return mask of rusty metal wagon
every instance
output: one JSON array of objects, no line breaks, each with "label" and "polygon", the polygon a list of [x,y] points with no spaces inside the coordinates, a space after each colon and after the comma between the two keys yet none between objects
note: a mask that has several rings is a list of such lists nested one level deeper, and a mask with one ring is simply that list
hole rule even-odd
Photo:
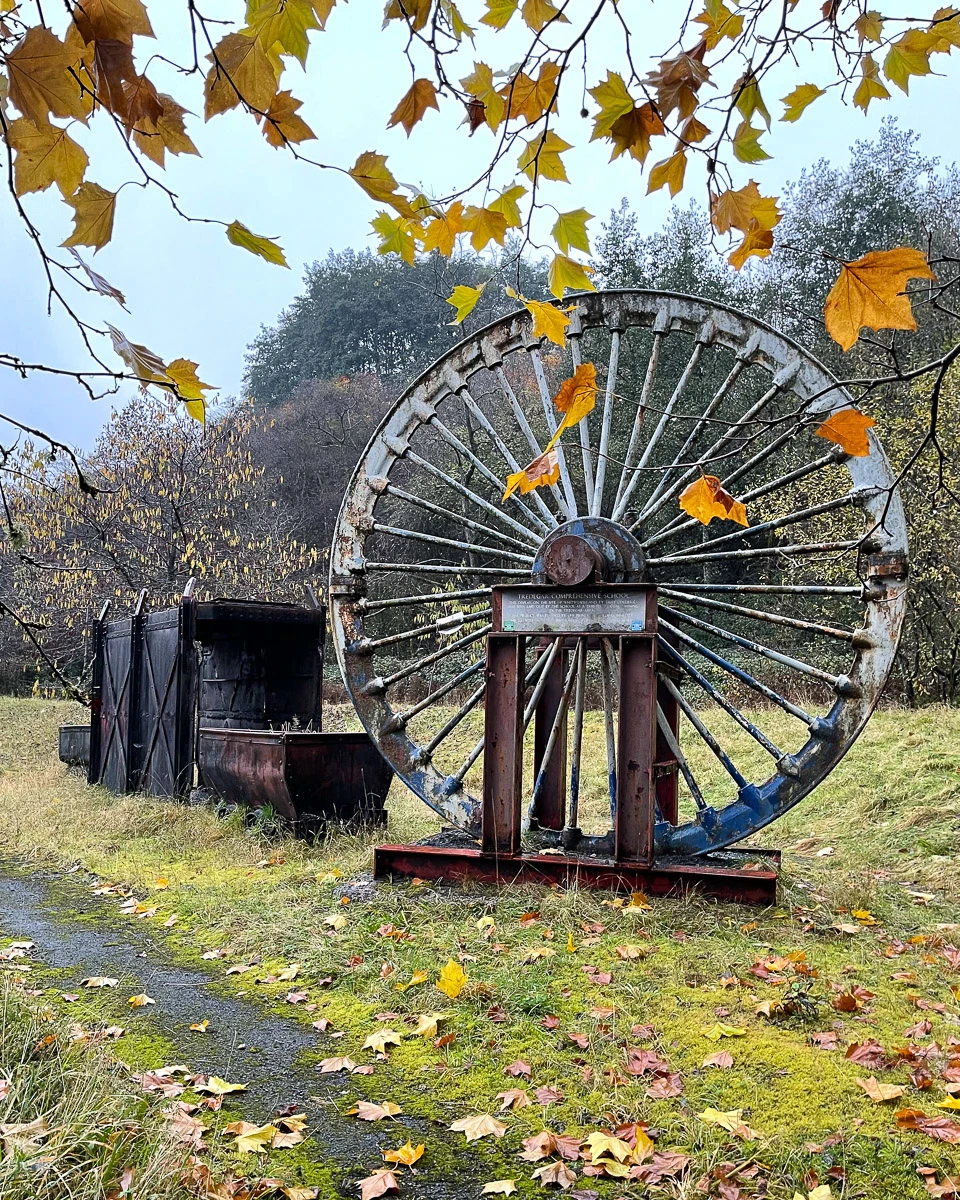
[{"label": "rusty metal wagon", "polygon": [[[905,521],[892,470],[872,429],[867,454],[854,457],[815,434],[825,417],[855,402],[803,348],[761,321],[717,303],[666,293],[619,291],[576,296],[563,350],[533,335],[527,312],[502,319],[457,345],[405,391],[368,445],[344,497],[331,553],[329,597],[335,653],[360,719],[393,771],[446,822],[482,842],[481,849],[386,847],[377,858],[380,869],[489,878],[571,878],[669,883],[683,870],[708,873],[707,858],[762,829],[806,797],[842,759],[868,720],[891,668],[904,615],[908,558]],[[559,476],[552,486],[503,499],[504,478],[541,453],[558,426],[552,396],[584,361],[595,363],[600,390],[595,410],[557,446]],[[704,526],[679,509],[678,496],[704,472],[715,476],[748,507],[749,528],[718,520]],[[605,765],[606,817],[594,835],[582,830],[585,766]],[[645,599],[641,617],[613,604],[617,590]]]}]

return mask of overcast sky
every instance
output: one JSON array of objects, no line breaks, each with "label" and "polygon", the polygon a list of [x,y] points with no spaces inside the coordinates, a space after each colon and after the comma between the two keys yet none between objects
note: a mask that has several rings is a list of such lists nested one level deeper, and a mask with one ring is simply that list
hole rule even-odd
[{"label": "overcast sky", "polygon": [[[250,116],[237,110],[203,125],[202,116],[190,119],[187,128],[204,157],[169,158],[164,180],[191,215],[241,221],[257,233],[279,237],[292,269],[273,267],[229,244],[220,226],[183,223],[159,190],[128,187],[120,194],[114,240],[94,257],[84,248],[85,259],[127,295],[129,315],[107,300],[76,298],[89,320],[115,324],[132,340],[145,343],[167,361],[183,356],[199,362],[201,377],[230,395],[240,391],[244,350],[262,325],[271,323],[300,289],[304,267],[333,250],[374,244],[368,224],[377,209],[348,177],[295,163],[286,152],[269,148]],[[317,161],[350,167],[362,149],[387,153],[396,178],[441,195],[479,174],[493,138],[483,129],[471,140],[453,112],[429,112],[408,141],[401,129],[385,130],[387,116],[410,83],[397,25],[382,33],[380,0],[341,1],[323,33],[314,34],[307,77],[294,61],[280,84],[305,102],[301,112],[319,138],[302,149]],[[912,80],[912,97],[872,104],[868,116],[828,95],[817,101],[797,124],[778,123],[764,142],[776,157],[742,172],[741,184],[753,176],[767,194],[821,157],[844,162],[855,139],[875,137],[883,116],[894,115],[921,134],[924,151],[953,161],[959,145],[954,116],[960,109],[960,85],[947,57],[934,59],[946,78]],[[6,192],[0,200],[0,259],[4,273],[0,350],[21,358],[69,368],[88,366],[77,332],[63,316],[46,317],[45,277]],[[646,198],[646,176],[631,158],[608,164],[609,148],[596,143],[565,155],[572,185],[548,184],[547,198],[564,210],[583,206],[602,219],[625,196],[634,204],[647,231],[660,226],[667,212],[665,193]],[[118,398],[92,403],[75,384],[37,374],[25,380],[0,370],[0,409],[81,446],[88,446]],[[635,12],[636,47],[656,60],[668,47],[685,1],[620,2]],[[123,149],[115,147],[103,121],[97,118],[82,139],[92,158],[88,177],[113,190],[132,176]],[[71,231],[71,212],[53,190],[24,198],[31,215],[54,247]],[[155,0],[150,11],[165,50],[171,38],[184,60],[189,56],[181,4]],[[197,83],[155,63],[149,75],[188,107],[203,113]],[[763,90],[775,119],[783,109],[777,100],[799,82],[825,83],[827,66],[813,57],[779,87]],[[590,51],[590,84],[617,66],[615,30],[600,28]],[[562,111],[559,133],[585,140],[590,126],[574,112]],[[240,0],[209,0],[203,11],[235,17]],[[691,170],[681,202],[702,197],[702,179]],[[144,63],[151,44],[138,38],[139,63]],[[468,17],[481,3],[461,5]],[[501,50],[494,65],[509,65]]]}]

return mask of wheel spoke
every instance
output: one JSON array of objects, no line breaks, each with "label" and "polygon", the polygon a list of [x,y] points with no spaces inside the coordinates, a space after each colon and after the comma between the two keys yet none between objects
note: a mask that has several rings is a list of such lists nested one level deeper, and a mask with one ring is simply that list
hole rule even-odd
[{"label": "wheel spoke", "polygon": [[369,613],[388,608],[419,606],[425,604],[437,604],[448,603],[465,599],[477,599],[490,596],[491,588],[477,588],[457,591],[424,594],[391,598],[371,599],[364,597],[357,601],[356,607],[363,613]]},{"label": "wheel spoke", "polygon": [[[500,387],[510,404],[517,422],[525,437],[534,459],[538,458],[542,455],[543,451],[511,386],[501,365],[495,368],[494,373]],[[566,497],[554,483],[550,489],[558,506],[566,515],[571,520],[576,510],[571,511]]]},{"label": "wheel spoke", "polygon": [[532,796],[527,811],[527,826],[532,819],[537,809],[539,798],[545,782],[549,765],[558,740],[560,732],[567,719],[567,713],[574,683],[577,677],[575,657],[568,670],[561,697],[548,737],[540,763],[538,764]]},{"label": "wheel spoke", "polygon": [[585,641],[581,638],[577,644],[576,657],[576,690],[574,714],[574,723],[571,756],[569,804],[567,813],[566,828],[577,829],[582,760],[582,749],[586,678],[586,656]]},{"label": "wheel spoke", "polygon": [[[588,498],[593,495],[594,485],[593,466],[589,424],[589,418],[586,417],[578,423],[578,428],[581,447],[581,455],[584,478],[585,494]],[[578,312],[574,311],[571,315],[571,324],[567,331],[571,352],[571,361],[574,373],[582,364],[580,340],[580,325]]]},{"label": "wheel spoke", "polygon": [[666,717],[661,706],[657,703],[657,722],[659,730],[677,764],[683,778],[698,809],[703,812],[708,806],[686,758],[683,753]]},{"label": "wheel spoke", "polygon": [[658,590],[658,595],[663,595],[695,605],[778,625],[818,634],[847,642],[853,642],[856,636],[854,631],[824,625],[762,610],[756,610],[729,603],[706,598],[661,586]]},{"label": "wheel spoke", "polygon": [[852,540],[828,542],[794,544],[773,547],[723,551],[715,553],[711,552],[683,554],[647,559],[649,565],[678,564],[721,560],[778,557],[782,555],[801,555],[819,553],[841,552],[855,548],[862,544],[863,538]]},{"label": "wheel spoke", "polygon": [[[505,523],[534,545],[539,545],[540,538],[529,526],[525,526],[508,514],[480,496],[465,485],[448,475],[412,450],[408,450],[406,457],[411,462],[464,496]],[[502,485],[502,481],[498,483],[498,490]]]},{"label": "wheel spoke", "polygon": [[410,708],[401,713],[395,713],[385,726],[385,731],[393,731],[403,727],[418,714],[428,708],[485,668],[485,658],[476,661],[446,683],[419,701]]},{"label": "wheel spoke", "polygon": [[641,434],[659,362],[662,345],[669,329],[669,311],[664,307],[658,310],[653,327],[653,342],[627,450],[625,455],[611,519],[620,520],[641,477],[639,470],[634,470],[633,461]]},{"label": "wheel spoke", "polygon": [[786,756],[758,727],[748,720],[740,710],[682,655],[661,636],[658,640],[660,648],[668,652],[671,660],[713,700],[725,711],[778,762]]},{"label": "wheel spoke", "polygon": [[448,720],[427,744],[424,749],[426,755],[431,756],[443,741],[473,710],[484,696],[486,687],[483,683]]},{"label": "wheel spoke", "polygon": [[662,680],[668,691],[698,734],[718,759],[724,768],[741,790],[749,786],[748,782],[726,753],[716,738],[672,681],[667,677]]},{"label": "wheel spoke", "polygon": [[370,561],[363,564],[363,571],[404,572],[414,574],[448,574],[529,578],[529,569],[517,568],[475,567],[464,564],[460,565],[412,563],[401,563]]},{"label": "wheel spoke", "polygon": [[[754,334],[744,348],[738,353],[736,362],[724,381],[694,425],[680,449],[662,475],[646,503],[647,508],[654,503],[668,484],[673,471],[682,463],[704,429],[743,372],[750,363],[760,344],[760,334]],[[639,480],[639,471],[634,477],[631,490]],[[626,502],[621,508],[626,508]]]},{"label": "wheel spoke", "polygon": [[439,619],[431,624],[417,627],[377,639],[363,639],[350,648],[356,653],[368,653],[418,638],[436,634],[445,635],[464,626],[486,620],[492,614],[489,607],[473,613],[460,613]]},{"label": "wheel spoke", "polygon": [[513,551],[445,538],[429,533],[392,526],[374,522],[372,527],[374,531],[400,538],[434,545],[445,546],[468,552],[532,564],[535,556]]},{"label": "wheel spoke", "polygon": [[478,533],[484,534],[521,549],[529,547],[536,547],[540,544],[531,538],[525,542],[476,521],[451,509],[445,509],[439,505],[390,484],[385,489],[385,493],[395,497],[423,510],[433,513],[449,521],[452,520]]},{"label": "wheel spoke", "polygon": [[[537,347],[532,347],[528,352],[540,394],[546,425],[551,437],[556,433],[557,425],[550,390]],[[559,466],[561,483],[567,499],[567,508],[575,517],[578,512],[577,502],[561,438],[555,446]]]},{"label": "wheel spoke", "polygon": [[594,486],[589,511],[591,516],[601,516],[605,481],[610,431],[612,420],[619,362],[620,344],[620,333],[614,330],[611,336],[611,347],[608,365],[606,386],[599,447]]},{"label": "wheel spoke", "polygon": [[488,623],[480,629],[457,640],[420,659],[408,664],[392,674],[383,678],[370,681],[363,690],[368,694],[380,694],[399,681],[419,672],[483,638],[490,632],[492,626]]},{"label": "wheel spoke", "polygon": [[735,584],[671,582],[660,586],[681,588],[687,592],[703,592],[802,595],[841,595],[863,597],[863,586],[775,584],[762,584],[740,583]]},{"label": "wheel spoke", "polygon": [[699,654],[729,673],[747,686],[756,691],[808,726],[814,723],[814,717],[745,671],[708,648],[691,636],[661,618],[659,624]]}]

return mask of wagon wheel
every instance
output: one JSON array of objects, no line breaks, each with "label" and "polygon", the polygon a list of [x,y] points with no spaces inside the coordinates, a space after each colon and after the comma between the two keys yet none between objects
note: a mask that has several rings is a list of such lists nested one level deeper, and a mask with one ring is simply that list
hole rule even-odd
[{"label": "wagon wheel", "polygon": [[[844,755],[871,715],[891,668],[905,609],[907,549],[904,516],[890,466],[872,430],[867,456],[853,457],[815,432],[827,415],[854,404],[825,368],[795,343],[754,318],[713,302],[666,293],[626,291],[579,295],[563,350],[534,337],[526,310],[492,324],[437,361],[397,402],[369,444],[346,492],[331,553],[330,592],[334,643],[344,678],[365,728],[407,786],[447,820],[473,832],[479,822],[484,646],[490,627],[490,585],[529,581],[558,532],[587,530],[618,564],[614,578],[655,582],[659,601],[658,670],[681,726],[659,713],[660,736],[672,748],[683,787],[683,813],[675,822],[657,821],[657,853],[690,854],[729,845],[768,823],[809,793]],[[530,776],[542,775],[550,755],[565,755],[575,818],[582,764],[591,753],[615,775],[615,645],[603,641],[597,654],[578,649],[562,674],[561,720]],[[559,478],[554,485],[502,501],[504,477],[538,455],[557,427],[552,395],[584,360],[596,364],[599,393],[594,411],[559,442]],[[714,475],[748,508],[749,528],[719,520],[705,527],[682,512],[677,499],[703,473]],[[528,640],[526,670],[528,723],[560,645]],[[736,764],[728,752],[731,730],[746,747],[752,768]]]}]

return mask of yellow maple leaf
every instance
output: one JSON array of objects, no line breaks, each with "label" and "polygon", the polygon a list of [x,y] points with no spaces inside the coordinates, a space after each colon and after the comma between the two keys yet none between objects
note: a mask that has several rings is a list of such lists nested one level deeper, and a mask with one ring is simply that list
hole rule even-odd
[{"label": "yellow maple leaf", "polygon": [[884,19],[880,13],[874,10],[868,10],[860,15],[854,23],[854,27],[858,34],[859,41],[861,46],[865,40],[878,43],[882,40],[882,31]]},{"label": "yellow maple leaf", "polygon": [[711,199],[711,219],[715,228],[722,234],[730,232],[734,228],[746,233],[750,230],[754,223],[762,229],[772,229],[780,222],[782,214],[778,210],[776,197],[762,197],[755,181],[750,180],[748,184],[737,190],[729,189]]},{"label": "yellow maple leaf", "polygon": [[437,1036],[439,1023],[448,1019],[448,1015],[443,1013],[431,1012],[432,1013],[421,1014],[418,1019],[418,1023],[414,1031],[414,1035],[426,1038],[433,1038]]},{"label": "yellow maple leaf", "polygon": [[117,194],[108,190],[93,182],[84,182],[66,202],[74,209],[74,229],[70,236],[61,244],[65,247],[86,245],[98,250],[108,243],[112,236]]},{"label": "yellow maple leaf", "polygon": [[294,98],[290,91],[279,92],[271,101],[263,121],[263,132],[268,144],[280,149],[290,143],[299,143],[309,140],[315,140],[315,135],[310,127],[297,112],[303,103]]},{"label": "yellow maple leaf", "polygon": [[538,33],[550,22],[563,23],[569,23],[569,18],[550,0],[524,0],[522,14],[524,21],[531,30]]},{"label": "yellow maple leaf", "polygon": [[456,318],[448,324],[459,325],[472,312],[485,290],[486,284],[482,284],[478,287],[472,287],[465,285],[458,285],[446,302],[455,308]]},{"label": "yellow maple leaf", "polygon": [[235,1149],[242,1154],[255,1153],[259,1154],[267,1152],[275,1135],[279,1133],[277,1126],[271,1123],[259,1127],[250,1122],[240,1121],[229,1123],[224,1126],[224,1133],[235,1136]]},{"label": "yellow maple leaf", "polygon": [[461,992],[467,981],[467,976],[458,962],[450,959],[446,965],[442,968],[435,986],[451,999],[455,999]]},{"label": "yellow maple leaf", "polygon": [[564,416],[556,432],[548,445],[548,450],[554,446],[564,431],[575,426],[594,409],[597,394],[596,371],[594,364],[588,362],[579,364],[572,376],[564,380],[553,399],[553,404]]},{"label": "yellow maple leaf", "polygon": [[732,145],[735,156],[740,162],[755,163],[772,157],[758,144],[762,131],[753,127],[746,121],[742,121],[735,132],[732,141]]},{"label": "yellow maple leaf", "polygon": [[495,131],[502,121],[507,104],[494,83],[492,68],[483,62],[474,62],[474,72],[460,81],[463,88],[483,106],[482,118],[491,130]]},{"label": "yellow maple leaf", "polygon": [[488,12],[479,19],[482,23],[497,29],[503,28],[510,20],[518,9],[520,0],[486,0]]},{"label": "yellow maple leaf", "polygon": [[376,1053],[386,1055],[386,1049],[388,1045],[400,1045],[402,1040],[400,1035],[392,1029],[379,1029],[372,1034],[368,1036],[363,1044],[362,1049],[372,1049]]},{"label": "yellow maple leaf", "polygon": [[770,255],[774,242],[774,236],[771,230],[762,227],[757,221],[753,221],[745,233],[744,239],[730,254],[728,260],[737,270],[741,269],[749,257],[754,256],[764,258]]},{"label": "yellow maple leaf", "polygon": [[698,1118],[706,1124],[715,1125],[734,1134],[744,1140],[752,1140],[756,1138],[757,1134],[742,1121],[742,1110],[722,1111],[711,1107],[697,1114]]},{"label": "yellow maple leaf", "polygon": [[476,250],[482,250],[491,240],[503,246],[508,226],[506,218],[503,213],[486,207],[468,206],[465,210],[463,216],[464,229],[471,234],[471,246]]},{"label": "yellow maple leaf", "polygon": [[89,105],[84,99],[79,81],[73,73],[74,59],[66,44],[43,25],[29,27],[23,39],[4,57],[8,73],[10,102],[37,126],[48,124],[50,115],[61,118],[71,117],[86,122]]},{"label": "yellow maple leaf", "polygon": [[487,202],[486,209],[491,212],[502,214],[508,228],[516,228],[522,226],[522,218],[520,213],[518,201],[528,190],[522,185],[518,184],[511,187]]},{"label": "yellow maple leaf", "polygon": [[585,224],[594,216],[586,210],[581,208],[565,213],[560,213],[551,231],[551,234],[562,253],[567,254],[571,248],[580,250],[586,253],[590,252],[589,240]]},{"label": "yellow maple leaf", "polygon": [[520,471],[507,476],[505,489],[502,500],[506,501],[518,490],[524,495],[541,486],[553,486],[559,478],[559,460],[555,451],[549,448]]},{"label": "yellow maple leaf", "polygon": [[412,1167],[423,1155],[426,1147],[421,1143],[415,1148],[409,1140],[406,1144],[395,1150],[383,1150],[383,1157],[385,1161]]},{"label": "yellow maple leaf", "polygon": [[206,406],[204,392],[212,390],[212,386],[200,381],[197,372],[198,364],[189,360],[180,358],[167,365],[165,373],[174,384],[178,394],[185,403],[188,413],[203,424],[205,422]]},{"label": "yellow maple leaf", "polygon": [[475,1141],[490,1135],[500,1138],[506,1133],[506,1126],[488,1114],[479,1114],[453,1122],[449,1127],[452,1131],[464,1132],[467,1142]]},{"label": "yellow maple leaf", "polygon": [[[665,128],[658,112],[650,101],[629,110],[615,121],[610,132],[610,140],[614,143],[610,161],[627,152],[643,165],[651,149],[651,137],[665,134]],[[685,125],[682,139],[687,142],[697,141],[710,131],[693,117]]]},{"label": "yellow maple leaf", "polygon": [[854,1080],[874,1103],[885,1103],[899,1098],[904,1095],[905,1090],[903,1086],[880,1082],[872,1076],[866,1080],[858,1077]]},{"label": "yellow maple leaf", "polygon": [[410,980],[406,982],[399,982],[394,986],[398,992],[403,992],[426,982],[428,978],[428,972],[424,969],[413,970]]},{"label": "yellow maple leaf", "polygon": [[284,252],[274,239],[252,233],[247,227],[236,219],[227,228],[226,233],[229,241],[253,254],[263,258],[268,262],[277,265],[288,267]]},{"label": "yellow maple leaf", "polygon": [[847,408],[834,413],[816,429],[815,434],[841,446],[845,452],[855,457],[865,457],[871,452],[866,430],[875,425],[874,419],[853,408]]},{"label": "yellow maple leaf", "polygon": [[565,255],[557,254],[551,262],[548,273],[548,285],[551,292],[557,299],[561,298],[566,290],[595,290],[595,286],[590,279],[593,269]]},{"label": "yellow maple leaf", "polygon": [[606,80],[588,91],[600,107],[600,112],[595,117],[591,140],[610,136],[614,126],[619,119],[634,110],[635,104],[620,73],[608,71]]},{"label": "yellow maple leaf", "polygon": [[625,1142],[615,1136],[596,1131],[589,1136],[587,1143],[590,1149],[592,1163],[604,1157],[611,1158],[618,1162],[624,1162],[632,1156],[631,1147]]},{"label": "yellow maple leaf", "polygon": [[436,89],[432,81],[426,78],[417,78],[397,105],[388,122],[388,128],[401,125],[409,137],[415,124],[421,120],[429,108],[438,109]]},{"label": "yellow maple leaf", "polygon": [[749,525],[744,504],[730,496],[722,487],[720,480],[716,476],[703,475],[687,487],[679,497],[679,507],[704,525],[708,525],[714,517],[733,521],[744,526]]},{"label": "yellow maple leaf", "polygon": [[134,124],[133,139],[138,148],[159,166],[164,167],[166,152],[176,155],[185,154],[200,155],[192,140],[186,132],[184,118],[187,111],[168,94],[160,93],[157,98],[161,108],[161,114],[155,119],[142,118]]},{"label": "yellow maple leaf", "polygon": [[97,39],[119,41],[130,46],[134,35],[153,37],[154,33],[145,7],[141,0],[85,0],[74,9],[73,19],[84,40],[89,43]]},{"label": "yellow maple leaf", "polygon": [[379,256],[394,252],[410,265],[415,262],[416,246],[414,231],[420,228],[417,223],[401,216],[392,217],[388,212],[380,212],[371,222],[371,226],[381,239],[377,249]]},{"label": "yellow maple leaf", "polygon": [[654,165],[651,169],[647,190],[648,194],[658,190],[668,184],[671,197],[675,197],[683,187],[686,164],[686,156],[684,150],[679,150],[668,158]]},{"label": "yellow maple leaf", "polygon": [[841,264],[841,273],[826,299],[824,315],[827,332],[846,352],[856,343],[861,328],[915,330],[917,326],[913,316],[910,297],[903,292],[909,279],[915,278],[935,280],[935,276],[921,251],[907,247],[900,247],[885,251],[872,251],[855,261]]},{"label": "yellow maple leaf", "polygon": [[786,122],[796,122],[808,106],[820,96],[824,94],[824,90],[811,83],[800,84],[786,96],[781,99],[787,108],[780,120]]},{"label": "yellow maple leaf", "polygon": [[199,1093],[220,1096],[247,1090],[247,1084],[233,1083],[229,1082],[217,1076],[213,1075],[208,1077],[204,1083],[194,1083],[194,1090]]},{"label": "yellow maple leaf", "polygon": [[231,33],[224,36],[207,58],[212,64],[205,81],[205,121],[244,103],[257,112],[266,113],[277,92],[278,73],[259,40],[239,33]]},{"label": "yellow maple leaf", "polygon": [[145,992],[131,996],[127,1003],[132,1007],[138,1008],[156,1004],[156,1001],[150,997]]},{"label": "yellow maple leaf", "polygon": [[566,341],[565,332],[571,319],[568,313],[556,305],[548,302],[527,299],[514,293],[508,288],[508,292],[521,302],[533,318],[532,333],[534,337],[545,337],[551,342],[561,347],[565,346]]},{"label": "yellow maple leaf", "polygon": [[555,112],[559,85],[560,68],[558,64],[548,60],[542,64],[536,79],[520,70],[500,88],[498,94],[507,105],[507,116],[511,119],[522,116],[529,125],[540,119],[546,112]]},{"label": "yellow maple leaf", "polygon": [[732,41],[736,40],[742,32],[744,19],[742,15],[732,13],[721,0],[708,0],[704,12],[694,18],[694,22],[705,26],[703,37],[708,50],[714,49],[724,37]]},{"label": "yellow maple leaf", "polygon": [[518,160],[518,168],[532,180],[541,179],[568,182],[565,167],[559,155],[571,148],[571,144],[567,142],[551,129],[529,141]]},{"label": "yellow maple leaf", "polygon": [[422,240],[422,249],[425,254],[436,250],[444,257],[451,257],[455,246],[457,235],[464,231],[463,216],[463,207],[461,201],[455,201],[443,211],[437,212],[425,224]]},{"label": "yellow maple leaf", "polygon": [[71,138],[65,129],[52,124],[37,126],[28,118],[24,117],[8,122],[7,143],[15,151],[14,174],[15,191],[18,196],[45,190],[55,182],[64,198],[72,196],[80,186],[89,161],[84,149]]},{"label": "yellow maple leaf", "polygon": [[359,155],[355,164],[348,172],[351,178],[375,201],[389,204],[403,216],[412,217],[416,215],[408,199],[397,191],[398,184],[392,173],[386,165],[386,157],[371,151],[365,151]]},{"label": "yellow maple leaf", "polygon": [[883,64],[884,76],[906,93],[909,91],[909,81],[911,76],[922,76],[932,73],[929,58],[936,46],[937,34],[928,30],[909,29],[891,45]]},{"label": "yellow maple leaf", "polygon": [[855,106],[862,108],[866,112],[872,99],[890,99],[890,93],[879,77],[879,67],[871,55],[867,54],[861,59],[861,81],[855,90],[853,100]]}]

